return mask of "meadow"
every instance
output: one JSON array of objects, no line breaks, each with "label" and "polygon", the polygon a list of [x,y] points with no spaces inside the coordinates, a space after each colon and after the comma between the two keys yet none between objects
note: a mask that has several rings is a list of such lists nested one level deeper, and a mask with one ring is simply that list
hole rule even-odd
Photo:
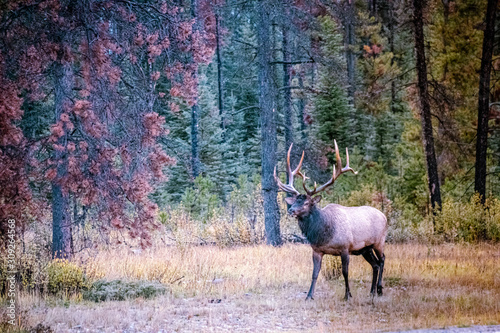
[{"label": "meadow", "polygon": [[371,299],[369,295],[371,268],[362,257],[352,256],[349,273],[353,300],[343,301],[344,282],[338,271],[338,262],[335,257],[324,261],[314,301],[304,301],[312,273],[311,249],[308,245],[288,243],[278,248],[262,245],[228,247],[212,246],[155,246],[144,251],[134,250],[121,246],[88,255],[82,253],[75,260],[91,281],[100,279],[129,281],[140,280],[158,281],[166,286],[167,292],[151,299],[138,298],[121,301],[108,301],[97,303],[83,299],[78,293],[64,297],[47,296],[32,292],[22,292],[19,297],[21,331],[50,332],[297,332],[365,332],[406,330],[420,328],[439,328],[447,326],[492,325],[500,324],[500,252],[498,246],[486,243],[472,244],[461,243],[427,244],[417,243],[387,244],[384,284],[384,296]]}]

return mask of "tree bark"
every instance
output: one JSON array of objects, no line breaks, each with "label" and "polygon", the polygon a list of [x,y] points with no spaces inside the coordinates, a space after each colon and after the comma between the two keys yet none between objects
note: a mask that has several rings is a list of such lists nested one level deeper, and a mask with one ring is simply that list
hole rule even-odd
[{"label": "tree bark", "polygon": [[[355,106],[356,90],[356,56],[353,48],[356,42],[355,29],[355,1],[347,1],[346,7],[347,6],[344,26],[345,24],[346,56],[348,86],[347,90],[348,96],[348,100],[351,106],[349,110],[349,131],[352,133],[359,133],[362,129],[358,126],[359,124],[357,118]],[[353,135],[352,143],[356,146],[358,139],[358,135]]]},{"label": "tree bark", "polygon": [[200,165],[198,141],[198,124],[199,114],[200,110],[198,105],[194,104],[191,109],[191,149],[192,171],[192,177],[197,178],[200,172]]},{"label": "tree bark", "polygon": [[283,59],[283,94],[284,102],[283,100],[284,114],[285,140],[285,148],[288,149],[293,142],[293,129],[291,95],[290,68],[291,68],[290,61],[290,56],[288,38],[288,33],[287,29],[283,24],[282,29],[282,37]]},{"label": "tree bark", "polygon": [[278,188],[273,177],[273,170],[277,163],[276,150],[277,152],[277,140],[275,102],[275,96],[272,79],[272,68],[271,66],[272,54],[270,32],[270,14],[271,8],[269,0],[265,0],[258,3],[258,14],[257,35],[259,48],[258,51],[258,60],[259,68],[258,72],[259,90],[259,104],[261,115],[261,122],[262,148],[261,152],[262,166],[262,190],[264,203],[265,225],[266,238],[267,244],[278,246],[282,244],[279,221],[280,217],[279,209],[277,201],[277,196]]},{"label": "tree bark", "polygon": [[[215,13],[216,29],[216,59],[217,65],[218,87],[218,101],[220,121],[220,127],[223,131],[222,136],[223,141],[225,140],[225,136],[224,129],[225,131],[224,112],[223,87],[222,65],[222,61],[220,48],[220,20],[218,12]],[[220,10],[216,7],[216,11]]]},{"label": "tree bark", "polygon": [[[389,37],[390,51],[393,55],[392,59],[391,60],[391,65],[393,65],[395,60],[394,59],[395,50],[394,41],[395,37],[394,32],[394,27],[395,23],[393,3],[394,2],[390,1],[388,2],[389,10]],[[396,91],[396,84],[395,79],[391,79],[391,103],[390,105],[392,114],[393,113],[395,113]]]},{"label": "tree bark", "polygon": [[492,64],[492,58],[494,45],[495,21],[498,0],[488,0],[485,19],[486,27],[484,31],[480,75],[478,102],[478,119],[477,134],[476,151],[475,174],[475,191],[481,195],[481,202],[484,204],[486,196],[486,173],[488,130],[490,83],[490,76]]},{"label": "tree bark", "polygon": [[305,99],[304,84],[302,76],[302,72],[298,77],[298,81],[300,92],[300,97],[298,101],[298,108],[300,123],[300,129],[301,133],[302,145],[305,147],[307,144],[307,133],[306,129],[305,112],[306,101]]},{"label": "tree bark", "polygon": [[441,197],[437,163],[435,151],[429,99],[427,73],[424,44],[423,19],[423,0],[413,0],[414,17],[413,17],[415,32],[414,30],[416,58],[416,65],[418,81],[417,82],[420,100],[420,110],[422,129],[422,138],[426,160],[427,167],[428,183],[433,213],[441,209]]},{"label": "tree bark", "polygon": [[[53,233],[52,242],[52,258],[70,258],[72,254],[72,222],[71,218],[69,196],[63,189],[59,181],[67,175],[67,162],[65,153],[54,150],[54,160],[58,162],[57,169],[57,176],[52,182],[52,217],[53,221],[52,228]],[[71,65],[69,64],[61,64],[57,63],[55,66],[55,96],[54,100],[55,106],[55,121],[58,122],[62,113],[64,113],[65,105],[69,103],[71,95],[73,79]],[[64,134],[57,142],[59,145],[66,146],[67,142],[67,134]]]},{"label": "tree bark", "polygon": [[354,106],[355,100],[356,85],[355,78],[356,80],[355,67],[355,55],[352,49],[355,43],[355,28],[354,24],[355,16],[355,8],[354,1],[348,1],[347,6],[344,26],[345,24],[346,48],[346,61],[347,65],[348,87],[348,95],[350,103]]},{"label": "tree bark", "polygon": [[[200,172],[200,163],[198,141],[198,124],[200,109],[197,100],[191,108],[191,152],[192,174],[192,178],[197,178]],[[198,5],[197,0],[191,0],[191,15],[195,21],[194,27],[195,31],[199,29],[198,14]],[[195,71],[194,74],[196,83],[197,81],[197,71]]]}]

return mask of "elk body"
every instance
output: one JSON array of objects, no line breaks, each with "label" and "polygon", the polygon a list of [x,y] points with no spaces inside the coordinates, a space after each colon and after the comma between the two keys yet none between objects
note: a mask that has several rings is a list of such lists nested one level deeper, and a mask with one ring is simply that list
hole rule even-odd
[{"label": "elk body", "polygon": [[[337,144],[335,141],[336,163],[338,167],[333,166],[333,174],[330,180],[318,188],[315,183],[314,190],[307,190],[305,182],[307,178],[300,170],[304,156],[304,152],[297,168],[292,171],[290,164],[290,154],[292,147],[288,150],[287,161],[288,184],[282,183],[276,175],[276,168],[273,175],[280,189],[293,195],[285,199],[290,206],[288,212],[297,218],[300,229],[309,242],[313,250],[313,271],[311,285],[306,299],[313,299],[316,282],[320,271],[323,256],[327,254],[341,257],[342,267],[342,273],[345,280],[345,299],[352,297],[350,291],[348,280],[349,255],[362,255],[373,268],[373,277],[370,293],[375,296],[375,289],[378,295],[382,295],[382,278],[385,258],[384,247],[387,230],[387,220],[384,214],[375,208],[367,206],[357,207],[347,207],[336,204],[330,204],[322,209],[316,206],[322,197],[317,194],[333,184],[339,175],[348,171],[355,173],[349,166],[349,156],[346,148],[346,167],[342,168],[342,164]],[[292,186],[295,175],[301,176],[303,180],[303,188],[307,194],[301,194]]]}]

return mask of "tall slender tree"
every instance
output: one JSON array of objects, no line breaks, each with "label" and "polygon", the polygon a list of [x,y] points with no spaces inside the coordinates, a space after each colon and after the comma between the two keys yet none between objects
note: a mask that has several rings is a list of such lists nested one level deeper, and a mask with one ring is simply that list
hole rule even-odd
[{"label": "tall slender tree", "polygon": [[355,103],[356,83],[356,62],[355,53],[353,49],[356,42],[355,33],[355,1],[346,1],[345,8],[344,24],[345,32],[345,54],[347,66],[348,86],[348,96],[352,105],[356,104]]},{"label": "tall slender tree", "polygon": [[[199,146],[198,137],[200,112],[200,108],[199,104],[196,99],[191,107],[191,157],[192,177],[195,178],[200,174],[200,170],[201,166],[199,154]],[[198,16],[198,0],[191,0],[191,15],[194,21],[194,30],[198,32],[201,26]],[[194,79],[196,86],[198,83],[198,75],[197,68],[194,72]]]},{"label": "tall slender tree", "polygon": [[[57,176],[51,181],[52,193],[52,217],[53,221],[52,226],[53,236],[52,255],[56,258],[69,257],[73,251],[72,246],[72,220],[70,214],[70,197],[68,192],[63,190],[63,187],[59,180],[68,177],[68,155],[63,151],[54,149],[53,156],[54,161],[59,161],[56,168]],[[67,127],[61,120],[66,108],[69,104],[73,94],[73,73],[70,63],[54,63],[54,91],[55,123],[61,122]],[[68,146],[68,132],[66,128],[64,134],[57,139],[57,144],[62,147]],[[58,56],[62,57],[62,53]]]},{"label": "tall slender tree", "polygon": [[488,128],[489,112],[490,108],[489,104],[490,90],[490,76],[492,65],[492,58],[494,45],[495,21],[498,4],[498,0],[488,0],[485,18],[485,22],[486,26],[484,32],[481,63],[479,87],[478,100],[478,117],[476,149],[475,176],[475,191],[481,195],[481,202],[484,204],[486,197],[486,170],[488,138]]},{"label": "tall slender tree", "polygon": [[420,114],[422,130],[422,138],[427,166],[428,184],[433,212],[437,209],[442,209],[440,187],[434,141],[428,90],[427,69],[426,64],[424,40],[423,21],[423,6],[424,2],[421,0],[413,0],[413,11],[414,37],[416,57],[417,82],[420,104]]},{"label": "tall slender tree", "polygon": [[224,109],[223,81],[223,72],[221,49],[221,18],[219,13],[220,11],[220,5],[215,10],[215,25],[216,51],[217,73],[218,100],[219,113],[220,119],[220,125],[222,132],[222,139],[225,139],[225,135],[224,130],[225,130]]},{"label": "tall slender tree", "polygon": [[289,38],[289,28],[282,24],[282,41],[283,63],[283,100],[285,136],[285,147],[288,148],[293,142],[293,119],[292,108],[291,85],[290,77],[291,63],[290,53]]},{"label": "tall slender tree", "polygon": [[261,115],[261,128],[262,148],[261,152],[262,168],[262,190],[264,203],[265,225],[266,237],[267,243],[272,245],[277,246],[282,244],[279,221],[280,221],[280,215],[277,200],[277,196],[278,188],[273,177],[273,170],[277,163],[277,152],[276,107],[275,94],[273,86],[272,74],[273,70],[271,64],[273,52],[270,32],[271,22],[272,4],[271,0],[264,0],[258,3],[258,10],[257,33],[259,49],[258,50],[258,61],[259,67],[258,72],[259,90],[259,104]]}]

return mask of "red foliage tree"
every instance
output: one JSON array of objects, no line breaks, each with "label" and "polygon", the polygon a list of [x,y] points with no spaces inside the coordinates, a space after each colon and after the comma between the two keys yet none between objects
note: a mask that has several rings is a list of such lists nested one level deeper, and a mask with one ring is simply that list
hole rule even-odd
[{"label": "red foliage tree", "polygon": [[[192,31],[193,22],[181,7],[166,1],[140,1],[56,0],[38,1],[26,0],[10,3],[0,15],[1,40],[0,47],[0,59],[7,59],[0,68],[0,87],[2,91],[0,128],[1,132],[0,153],[1,182],[10,186],[0,186],[2,206],[0,217],[2,226],[10,216],[24,220],[23,211],[34,203],[28,182],[50,185],[52,196],[36,195],[52,207],[53,241],[53,255],[60,257],[69,256],[71,252],[71,228],[73,223],[70,202],[93,209],[103,230],[126,228],[131,236],[137,238],[142,246],[150,245],[150,231],[157,227],[154,221],[157,207],[148,197],[157,181],[165,179],[163,167],[175,163],[156,141],[167,133],[165,119],[157,113],[158,99],[166,99],[174,112],[182,99],[189,104],[195,103],[197,83],[194,79],[198,63],[208,61],[213,53],[213,37],[203,30]],[[23,120],[23,105],[37,101],[52,105],[53,120],[46,134],[26,139],[19,127]],[[157,82],[168,80],[171,91],[159,91]]]}]

